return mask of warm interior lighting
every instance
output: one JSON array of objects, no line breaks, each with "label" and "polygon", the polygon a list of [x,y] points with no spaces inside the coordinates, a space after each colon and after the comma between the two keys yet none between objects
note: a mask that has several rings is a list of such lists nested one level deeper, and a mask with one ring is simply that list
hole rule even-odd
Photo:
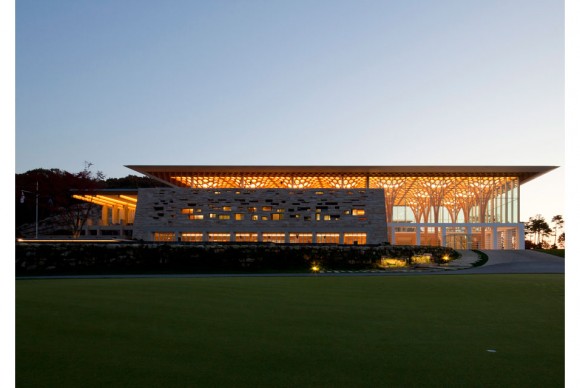
[{"label": "warm interior lighting", "polygon": [[136,203],[138,202],[136,201],[138,201],[136,197],[132,197],[124,195],[119,195],[120,198]]},{"label": "warm interior lighting", "polygon": [[136,204],[132,203],[125,202],[107,197],[99,195],[95,196],[89,195],[76,195],[76,194],[71,197],[84,201],[92,203],[103,206],[120,207],[126,206],[128,208],[132,210],[136,210]]}]

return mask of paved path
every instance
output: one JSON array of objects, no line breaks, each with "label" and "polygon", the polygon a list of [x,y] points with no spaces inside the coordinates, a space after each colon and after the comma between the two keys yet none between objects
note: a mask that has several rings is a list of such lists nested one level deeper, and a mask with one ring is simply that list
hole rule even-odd
[{"label": "paved path", "polygon": [[503,274],[526,273],[559,273],[563,274],[565,271],[565,259],[545,253],[531,250],[486,250],[482,252],[487,254],[489,258],[488,262],[483,266],[454,272],[464,274]]}]

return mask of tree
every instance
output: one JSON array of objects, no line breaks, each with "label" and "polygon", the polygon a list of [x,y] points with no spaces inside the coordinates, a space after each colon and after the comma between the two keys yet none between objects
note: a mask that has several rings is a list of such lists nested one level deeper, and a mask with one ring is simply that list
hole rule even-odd
[{"label": "tree", "polygon": [[104,187],[104,174],[100,171],[93,173],[90,169],[93,163],[85,162],[85,167],[82,171],[72,175],[71,180],[68,186],[67,198],[63,198],[62,203],[66,205],[60,208],[60,216],[62,220],[69,228],[74,238],[79,237],[92,211],[97,205],[91,203],[78,200],[72,197],[73,192],[85,195],[93,195],[96,190]]},{"label": "tree", "polygon": [[53,234],[71,234],[75,237],[79,235],[95,205],[77,200],[72,197],[74,191],[89,194],[95,190],[104,187],[104,176],[102,172],[93,173],[90,169],[91,163],[85,162],[85,167],[81,172],[73,173],[58,169],[35,169],[22,174],[16,174],[16,191],[15,195],[16,207],[16,218],[17,236],[31,236],[34,228],[29,225],[35,221],[35,197],[38,197],[38,218],[44,233]]},{"label": "tree", "polygon": [[558,238],[558,242],[560,246],[564,247],[565,245],[565,232],[563,232],[563,234],[562,232]]},{"label": "tree", "polygon": [[557,240],[558,242],[557,235],[557,231],[562,228],[564,224],[564,220],[562,216],[563,215],[557,215],[552,218],[552,223],[554,223],[554,246],[557,246]]},{"label": "tree", "polygon": [[541,246],[544,236],[551,233],[552,231],[548,224],[545,220],[544,217],[539,214],[534,218],[530,217],[528,222],[525,223],[525,233],[533,235],[535,238],[535,242],[536,246]]}]

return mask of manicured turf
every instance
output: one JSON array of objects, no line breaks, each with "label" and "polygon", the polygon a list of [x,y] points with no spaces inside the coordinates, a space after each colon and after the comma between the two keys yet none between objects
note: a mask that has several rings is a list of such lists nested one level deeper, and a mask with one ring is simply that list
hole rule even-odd
[{"label": "manicured turf", "polygon": [[357,387],[396,386],[494,386],[549,387],[564,386],[564,275],[440,275],[431,276],[156,279],[81,280],[21,280],[16,282],[16,386],[29,387],[185,387],[332,386]]}]

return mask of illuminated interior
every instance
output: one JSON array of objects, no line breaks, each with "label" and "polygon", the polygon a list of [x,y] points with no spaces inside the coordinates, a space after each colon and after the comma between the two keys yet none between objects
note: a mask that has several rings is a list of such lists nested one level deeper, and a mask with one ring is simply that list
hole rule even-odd
[{"label": "illuminated interior", "polygon": [[[138,198],[136,194],[123,194],[108,192],[105,190],[100,192],[91,194],[74,194],[73,198],[101,206],[101,217],[95,226],[99,226],[132,225],[134,221]],[[91,223],[95,223],[91,219]]]}]

